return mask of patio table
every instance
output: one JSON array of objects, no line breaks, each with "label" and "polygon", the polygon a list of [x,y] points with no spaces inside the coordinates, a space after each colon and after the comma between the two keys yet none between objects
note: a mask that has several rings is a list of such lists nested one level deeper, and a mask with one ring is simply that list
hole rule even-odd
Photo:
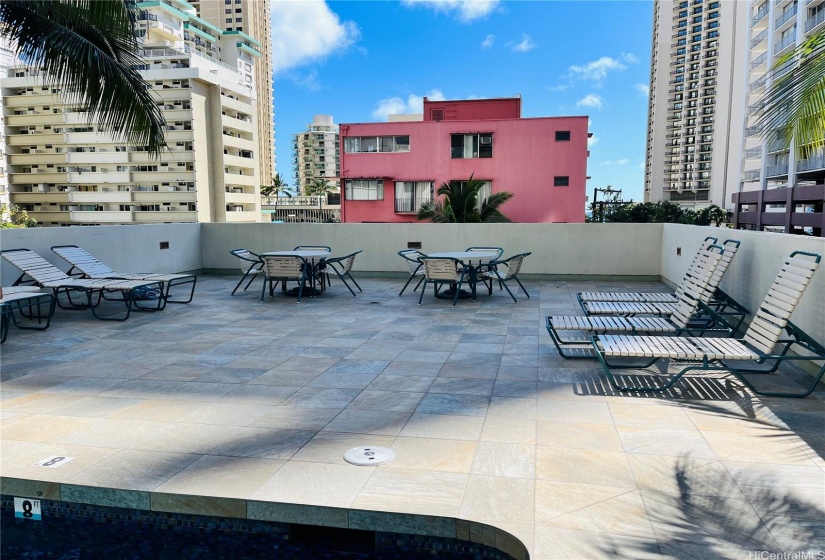
[{"label": "patio table", "polygon": [[[332,256],[331,252],[312,250],[286,250],[260,253],[262,257],[267,256],[297,256],[306,259],[310,264],[312,268],[310,275],[311,285],[304,288],[304,293],[314,297],[318,295],[322,292],[315,287],[315,283],[317,272],[317,265],[319,261]],[[299,290],[296,288],[288,291],[288,294],[297,296]]]},{"label": "patio table", "polygon": [[[471,288],[471,294],[462,289],[459,294],[459,298],[465,298],[471,296],[474,302],[476,299],[476,286],[478,278],[478,273],[481,266],[488,263],[496,258],[498,253],[494,251],[487,252],[477,251],[461,251],[457,252],[441,252],[428,254],[429,257],[444,258],[452,258],[458,260],[468,270],[468,282]],[[455,288],[451,286],[451,289],[440,293],[438,297],[446,297],[453,298],[455,294]]]}]

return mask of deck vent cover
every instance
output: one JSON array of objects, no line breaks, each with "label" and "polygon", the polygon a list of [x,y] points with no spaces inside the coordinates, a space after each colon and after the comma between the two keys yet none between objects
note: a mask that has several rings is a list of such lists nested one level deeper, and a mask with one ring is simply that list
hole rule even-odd
[{"label": "deck vent cover", "polygon": [[395,453],[389,448],[373,446],[363,446],[350,449],[344,454],[344,458],[348,463],[359,466],[366,466],[377,465],[389,462],[395,458]]}]

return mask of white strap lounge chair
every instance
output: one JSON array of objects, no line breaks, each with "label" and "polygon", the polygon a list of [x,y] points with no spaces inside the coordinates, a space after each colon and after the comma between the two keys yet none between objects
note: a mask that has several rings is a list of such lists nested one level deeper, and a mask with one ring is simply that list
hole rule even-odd
[{"label": "white strap lounge chair", "polygon": [[[82,279],[69,276],[34,252],[27,249],[11,249],[0,251],[1,257],[24,273],[15,281],[14,286],[25,283],[51,290],[59,306],[64,309],[90,309],[97,319],[124,321],[128,318],[133,308],[138,309],[135,303],[142,295],[154,292],[160,293],[163,287],[161,282],[140,280],[96,279]],[[125,309],[125,316],[103,316],[97,311],[103,300],[123,302]],[[140,307],[141,310],[154,311],[162,309],[163,300],[159,296],[155,301],[155,307]],[[83,296],[82,302],[75,302],[71,296],[82,292]],[[66,304],[61,304],[60,297],[61,293],[67,297]]]},{"label": "white strap lounge chair", "polygon": [[[14,287],[9,287],[2,290],[2,298],[0,298],[0,343],[4,343],[7,338],[10,324],[14,323],[17,328],[25,330],[44,330],[48,329],[55,310],[55,297],[49,293],[41,292],[37,287],[24,287],[27,289],[18,289]],[[23,322],[22,317],[29,320]],[[17,315],[22,316],[19,321]]]},{"label": "white strap lounge chair", "polygon": [[[197,278],[190,274],[125,273],[116,272],[107,266],[87,251],[74,245],[51,246],[52,251],[72,266],[66,273],[70,276],[78,274],[80,278],[103,279],[142,280],[163,283],[163,289],[160,294],[163,307],[167,303],[177,303],[186,304],[192,301]],[[190,285],[188,297],[177,299],[170,297],[170,291],[174,286]]]},{"label": "white strap lounge chair", "polygon": [[[668,389],[686,373],[692,371],[728,371],[756,394],[766,396],[805,397],[811,394],[825,373],[825,363],[821,366],[810,387],[802,392],[759,391],[747,378],[746,374],[773,374],[784,360],[805,360],[815,362],[825,360],[825,347],[815,341],[789,320],[819,264],[821,255],[797,251],[785,260],[779,273],[742,339],[722,338],[630,336],[624,335],[595,335],[591,337],[592,344],[612,386],[619,391],[660,391]],[[610,369],[641,367],[607,364],[607,357],[636,357],[650,360],[642,367],[648,367],[663,357],[690,363],[663,384],[638,387],[621,384]],[[759,365],[774,363],[770,368],[743,368],[733,362],[752,361]],[[792,346],[798,346],[807,351],[806,355],[787,355]],[[780,352],[775,352],[776,345],[784,345]]]},{"label": "white strap lounge chair", "polygon": [[596,359],[589,339],[563,339],[558,331],[582,331],[593,334],[604,334],[608,332],[621,332],[635,334],[666,335],[682,335],[687,334],[693,336],[712,334],[719,336],[732,336],[736,332],[726,320],[718,321],[708,318],[707,314],[699,313],[703,302],[709,300],[711,293],[710,282],[723,259],[723,247],[712,245],[701,250],[697,257],[692,275],[686,278],[680,289],[676,311],[669,318],[655,317],[583,316],[551,316],[546,318],[546,327],[561,356],[568,359]]}]

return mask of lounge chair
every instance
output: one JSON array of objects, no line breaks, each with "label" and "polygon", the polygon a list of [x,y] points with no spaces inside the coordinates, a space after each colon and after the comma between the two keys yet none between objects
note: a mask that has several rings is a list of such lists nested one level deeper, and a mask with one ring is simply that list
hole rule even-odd
[{"label": "lounge chair", "polygon": [[[525,258],[532,254],[529,252],[513,256],[504,260],[494,260],[489,263],[489,270],[483,272],[479,275],[479,279],[487,286],[489,295],[492,295],[493,285],[493,281],[498,281],[500,289],[503,286],[516,304],[518,301],[506,283],[509,280],[515,280],[528,299],[531,297],[517,276]],[[507,267],[502,271],[498,267]]]},{"label": "lounge chair", "polygon": [[264,265],[261,256],[246,249],[234,249],[229,252],[240,260],[240,267],[243,274],[241,278],[232,291],[230,295],[234,295],[237,290],[248,276],[250,277],[249,281],[244,288],[245,292],[257,276],[263,271]]},{"label": "lounge chair", "polygon": [[410,276],[399,294],[400,297],[413,279],[418,277],[418,282],[414,288],[414,293],[424,280],[424,271],[422,262],[419,259],[427,256],[423,253],[415,249],[409,249],[407,250],[398,251],[398,255],[406,260],[409,270]]},{"label": "lounge chair", "polygon": [[720,336],[734,336],[735,330],[726,320],[716,321],[709,318],[710,312],[704,302],[709,300],[712,294],[709,285],[723,257],[723,248],[713,245],[701,250],[692,266],[692,274],[688,277],[680,288],[680,298],[676,312],[669,318],[657,317],[563,316],[547,316],[546,321],[546,328],[560,355],[567,359],[595,359],[590,339],[565,339],[560,336],[559,331],[583,331],[595,334],[604,334],[608,332],[620,332],[634,334],[663,335],[681,335],[698,336],[710,334]]},{"label": "lounge chair", "polygon": [[[192,302],[197,278],[190,274],[125,273],[115,272],[84,249],[74,245],[51,246],[52,251],[69,263],[72,267],[66,272],[70,276],[74,276],[76,272],[80,278],[103,279],[142,280],[163,283],[163,289],[160,294],[163,307],[167,303],[177,303],[186,304]],[[170,297],[170,292],[173,287],[191,285],[190,292],[187,299],[174,299]]]},{"label": "lounge chair", "polygon": [[[666,390],[689,371],[728,371],[757,395],[787,397],[805,397],[811,394],[825,373],[825,363],[820,367],[810,387],[802,392],[759,391],[747,378],[747,374],[774,374],[782,361],[790,360],[825,361],[825,347],[815,341],[789,320],[819,264],[821,259],[819,254],[797,251],[785,260],[779,273],[742,339],[724,338],[595,335],[591,337],[592,344],[611,384],[616,390],[645,392]],[[663,357],[679,362],[684,361],[689,363],[664,384],[652,384],[644,387],[621,385],[611,369],[648,367]],[[607,364],[607,357],[638,357],[650,360],[641,366]],[[769,369],[738,367],[736,361],[751,361],[759,365],[774,363]],[[787,355],[792,346],[798,346],[807,351],[809,355]],[[776,345],[784,345],[780,352],[774,353]]]},{"label": "lounge chair", "polygon": [[[0,298],[0,343],[4,343],[7,338],[10,324],[14,323],[17,328],[25,330],[44,330],[48,329],[55,310],[55,298],[51,293],[40,292],[38,288],[28,287],[24,290],[10,287],[2,289],[2,298]],[[17,314],[37,322],[35,324],[18,321]],[[45,314],[43,309],[44,305],[46,307]]]},{"label": "lounge chair", "polygon": [[[587,292],[578,294],[577,299],[586,315],[620,315],[624,316],[651,315],[667,317],[674,313],[677,307],[677,303],[673,301],[663,301],[674,297],[680,299],[683,288],[692,276],[697,262],[696,257],[692,262],[683,280],[675,294],[655,294],[639,292],[652,299],[645,301],[635,300],[630,299],[638,294],[631,293],[615,294],[618,298],[625,297],[614,301],[590,301],[583,299]],[[721,261],[709,283],[711,297],[704,302],[718,314],[725,317],[728,322],[738,330],[748,312],[743,306],[721,290],[719,286],[734,257],[738,251],[739,241],[729,240],[723,245],[724,251]]]},{"label": "lounge chair", "polygon": [[[34,252],[27,249],[12,249],[0,251],[1,257],[24,273],[14,282],[14,286],[32,284],[52,291],[58,306],[65,309],[90,309],[97,319],[124,321],[129,317],[133,308],[138,309],[135,303],[144,294],[162,291],[163,285],[158,281],[105,279],[82,279],[69,276]],[[121,301],[126,308],[124,317],[101,316],[97,310],[103,300]],[[141,310],[154,311],[162,309],[163,299],[157,297],[155,307],[140,307]],[[72,293],[82,292],[84,301],[77,303],[72,299]],[[61,292],[67,297],[67,306],[60,303]],[[117,294],[121,297],[110,297]]]},{"label": "lounge chair", "polygon": [[461,286],[465,280],[466,270],[458,260],[450,257],[421,257],[420,260],[423,266],[424,274],[424,284],[419,299],[419,305],[421,305],[426,288],[426,284],[433,284],[434,288],[434,297],[438,298],[438,293],[441,287],[445,284],[455,285],[455,291],[453,299],[453,308],[456,304],[461,291]]},{"label": "lounge chair", "polygon": [[279,282],[282,284],[282,290],[286,291],[286,281],[297,281],[299,285],[298,290],[297,303],[300,303],[303,292],[305,282],[310,279],[311,272],[313,267],[304,258],[290,255],[281,256],[275,255],[262,255],[263,265],[264,263],[263,271],[265,275],[261,296],[261,302],[263,302],[265,293],[267,288],[267,283],[269,286],[269,295],[273,297],[275,285]]},{"label": "lounge chair", "polygon": [[322,276],[322,280],[325,278],[326,283],[329,284],[329,279],[330,271],[334,272],[349,290],[355,298],[356,295],[345,278],[349,278],[361,293],[363,291],[351,274],[351,270],[354,263],[355,257],[363,250],[360,250],[345,256],[328,259],[324,259],[318,264],[319,272]]}]

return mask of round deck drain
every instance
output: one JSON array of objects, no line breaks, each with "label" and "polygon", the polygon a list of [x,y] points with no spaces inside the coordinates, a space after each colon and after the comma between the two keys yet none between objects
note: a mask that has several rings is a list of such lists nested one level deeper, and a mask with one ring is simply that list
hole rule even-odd
[{"label": "round deck drain", "polygon": [[363,446],[350,449],[344,454],[344,458],[348,463],[359,466],[377,465],[389,462],[394,459],[395,453],[389,448],[373,446]]}]

